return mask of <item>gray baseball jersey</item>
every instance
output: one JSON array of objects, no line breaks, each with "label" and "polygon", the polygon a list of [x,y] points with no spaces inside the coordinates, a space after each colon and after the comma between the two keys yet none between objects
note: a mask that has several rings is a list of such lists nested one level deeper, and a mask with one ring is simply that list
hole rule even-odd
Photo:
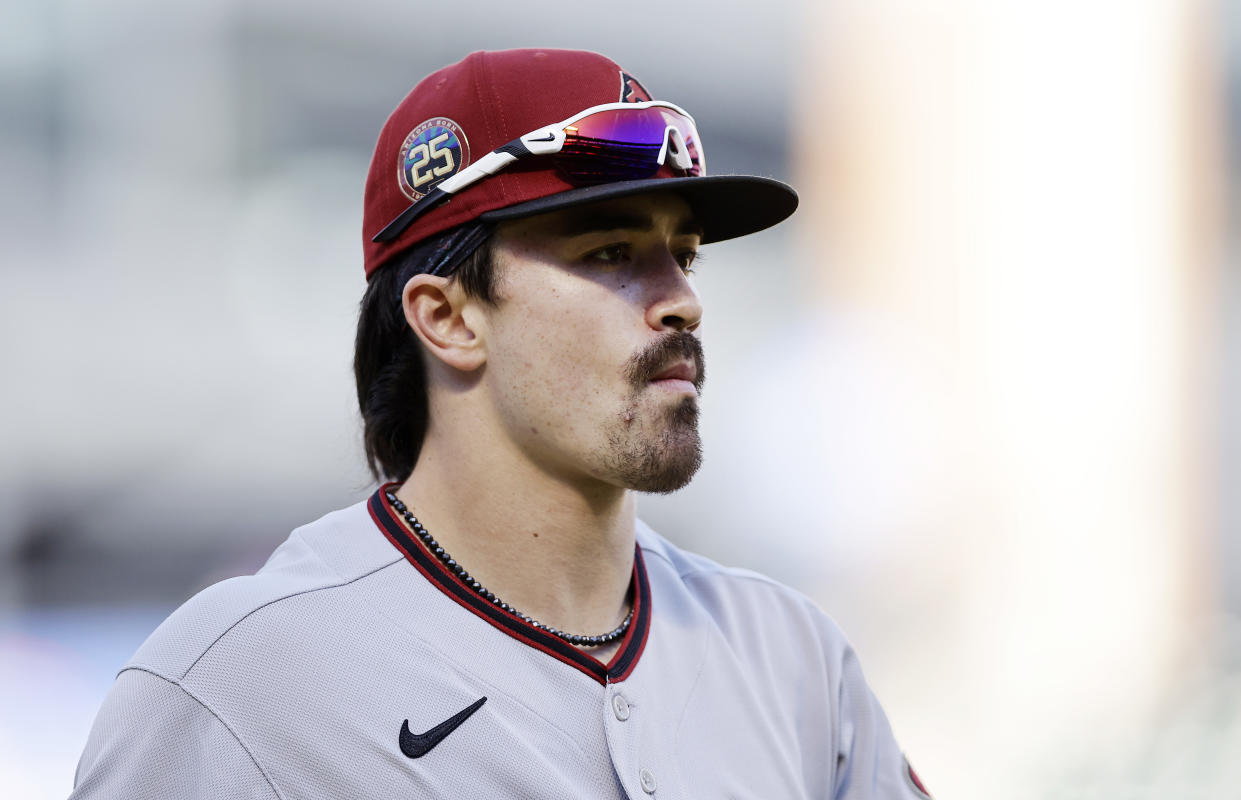
[{"label": "gray baseball jersey", "polygon": [[753,572],[726,568],[678,549],[639,522],[634,572],[634,619],[625,638],[607,665],[485,601],[421,548],[379,491],[368,500],[297,529],[256,575],[223,581],[191,599],[158,628],[123,669],[99,712],[78,767],[73,798],[360,798],[365,797],[694,798],[925,798],[841,631],[805,597]]}]

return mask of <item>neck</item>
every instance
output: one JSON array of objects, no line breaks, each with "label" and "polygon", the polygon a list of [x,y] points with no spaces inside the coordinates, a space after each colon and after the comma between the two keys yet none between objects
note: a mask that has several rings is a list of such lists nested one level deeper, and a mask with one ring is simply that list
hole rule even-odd
[{"label": "neck", "polygon": [[610,630],[624,618],[633,562],[635,512],[632,494],[627,490],[594,482],[574,483],[539,470],[515,453],[496,449],[494,442],[471,447],[453,446],[430,430],[414,471],[396,493],[447,551],[486,587],[517,609],[541,622],[571,633],[596,634]]}]

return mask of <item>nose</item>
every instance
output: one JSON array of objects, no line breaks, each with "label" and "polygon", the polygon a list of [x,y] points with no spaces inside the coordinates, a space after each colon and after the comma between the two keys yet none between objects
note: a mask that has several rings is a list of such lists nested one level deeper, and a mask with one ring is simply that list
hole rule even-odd
[{"label": "nose", "polygon": [[659,280],[652,282],[652,294],[646,313],[647,324],[656,331],[694,331],[700,324],[703,312],[701,302],[688,276],[671,253],[667,253],[665,262],[658,267]]}]

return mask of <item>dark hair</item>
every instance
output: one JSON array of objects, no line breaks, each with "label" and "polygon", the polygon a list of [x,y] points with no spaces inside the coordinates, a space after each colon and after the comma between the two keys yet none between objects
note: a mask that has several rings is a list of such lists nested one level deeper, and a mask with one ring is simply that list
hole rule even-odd
[{"label": "dark hair", "polygon": [[[368,467],[377,481],[405,481],[412,472],[422,445],[428,422],[428,398],[422,345],[405,319],[402,301],[403,287],[410,277],[423,271],[424,250],[415,246],[380,268],[371,278],[361,302],[355,345],[354,369],[359,406],[364,426],[363,435]],[[466,294],[490,304],[495,303],[495,279],[491,242],[489,238],[460,262],[451,279],[459,281]]]}]

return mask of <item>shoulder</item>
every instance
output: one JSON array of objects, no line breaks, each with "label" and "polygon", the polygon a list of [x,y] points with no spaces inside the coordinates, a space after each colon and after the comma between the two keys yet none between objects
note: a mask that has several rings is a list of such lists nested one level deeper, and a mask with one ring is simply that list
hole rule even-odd
[{"label": "shoulder", "polygon": [[202,590],[170,615],[147,639],[124,668],[142,670],[178,682],[199,659],[241,623],[274,606],[347,585],[400,560],[400,554],[374,531],[365,503],[358,503],[294,530],[256,574],[228,579]]},{"label": "shoulder", "polygon": [[762,628],[764,637],[778,636],[797,637],[799,641],[818,641],[834,660],[841,660],[850,649],[846,637],[834,620],[812,600],[800,592],[760,573],[748,569],[724,566],[704,556],[680,549],[639,520],[637,527],[637,538],[652,585],[662,589],[663,600],[691,604],[711,617],[715,625],[729,638],[738,637],[752,639],[757,628]]},{"label": "shoulder", "polygon": [[648,572],[664,573],[666,577],[673,579],[701,598],[743,599],[786,606],[791,610],[802,611],[826,618],[825,614],[805,595],[763,574],[747,569],[722,565],[704,556],[681,549],[639,520],[637,524],[637,538]]},{"label": "shoulder", "polygon": [[254,752],[228,724],[192,693],[154,674],[138,669],[124,670],[107,695],[97,715],[78,764],[71,800],[120,797],[142,800],[222,797],[279,798],[269,771],[255,758]]},{"label": "shoulder", "polygon": [[693,673],[698,694],[709,699],[697,707],[707,717],[720,696],[730,697],[729,714],[738,714],[747,697],[758,698],[751,704],[772,723],[766,730],[798,732],[785,740],[782,752],[812,752],[816,761],[828,754],[833,797],[927,798],[917,787],[883,710],[866,681],[856,653],[837,624],[807,596],[756,572],[719,565],[708,558],[681,550],[639,522],[638,540],[651,584],[655,617],[674,617],[664,634],[667,648],[676,652],[668,672],[685,652],[698,652]]}]

